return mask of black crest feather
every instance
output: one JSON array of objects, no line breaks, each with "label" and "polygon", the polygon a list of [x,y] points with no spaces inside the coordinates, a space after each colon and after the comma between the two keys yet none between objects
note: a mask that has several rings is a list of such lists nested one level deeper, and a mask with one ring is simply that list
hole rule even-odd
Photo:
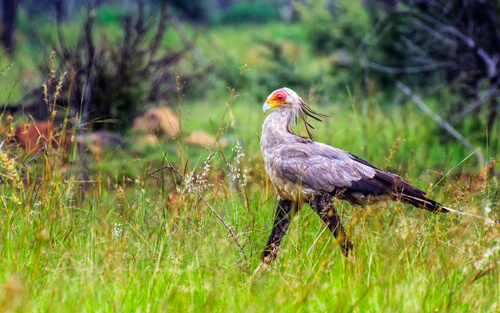
[{"label": "black crest feather", "polygon": [[306,119],[306,116],[312,118],[317,121],[322,122],[323,122],[322,118],[326,118],[330,116],[315,111],[310,108],[301,98],[300,100],[300,109],[298,114],[304,123],[309,138],[313,141],[314,141],[314,139],[311,132],[311,129],[315,130],[315,127],[310,124]]}]

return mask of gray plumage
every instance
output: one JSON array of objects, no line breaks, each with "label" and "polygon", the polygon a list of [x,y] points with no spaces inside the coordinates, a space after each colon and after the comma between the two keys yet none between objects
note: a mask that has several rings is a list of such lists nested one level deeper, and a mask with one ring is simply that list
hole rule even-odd
[{"label": "gray plumage", "polygon": [[306,107],[310,114],[315,114],[294,91],[288,88],[282,88],[272,93],[269,98],[278,92],[287,93],[285,103],[275,106],[276,110],[267,117],[263,125],[261,140],[261,149],[266,169],[272,182],[281,198],[293,201],[309,201],[315,194],[328,193],[356,205],[365,205],[368,201],[373,202],[387,199],[396,200],[401,200],[431,211],[447,212],[446,208],[439,204],[426,198],[426,193],[410,184],[397,175],[383,171],[354,155],[346,151],[313,141],[312,138],[297,136],[291,129],[292,124]]}]

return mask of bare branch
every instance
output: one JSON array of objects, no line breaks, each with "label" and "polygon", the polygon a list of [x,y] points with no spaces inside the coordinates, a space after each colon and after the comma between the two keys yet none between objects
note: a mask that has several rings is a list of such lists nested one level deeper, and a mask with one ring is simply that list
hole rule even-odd
[{"label": "bare branch", "polygon": [[498,55],[494,55],[493,57],[490,57],[485,50],[481,47],[477,45],[474,39],[464,34],[458,30],[452,27],[448,26],[441,29],[441,30],[449,33],[453,35],[459,39],[465,44],[467,48],[475,53],[484,63],[487,69],[487,77],[491,79],[497,75]]},{"label": "bare branch", "polygon": [[[241,244],[239,243],[238,238],[231,225],[225,222],[225,221],[200,193],[196,188],[191,189],[196,193],[200,200],[208,206],[210,210],[223,225],[227,230],[229,234],[233,239],[240,250],[245,260],[248,260],[243,248]],[[177,168],[172,165],[168,159],[166,159],[167,165],[154,171],[147,175],[152,176],[158,172],[168,168],[172,170],[176,173],[185,181],[185,177],[183,173],[178,170]],[[186,183],[192,186],[191,181]]]},{"label": "bare branch", "polygon": [[419,67],[415,67],[399,68],[383,66],[373,62],[369,61],[368,64],[369,67],[381,72],[389,73],[394,74],[400,74],[417,73],[435,70],[439,68],[445,68],[452,65],[452,63],[446,62],[427,64]]},{"label": "bare branch", "polygon": [[181,24],[178,19],[174,16],[165,11],[165,17],[169,22],[179,36],[184,45],[194,56],[196,61],[203,67],[207,66],[208,62],[202,55],[200,51],[195,47],[193,43],[188,37]]},{"label": "bare branch", "polygon": [[452,116],[452,120],[458,119],[463,117],[472,112],[478,108],[491,99],[500,96],[497,88],[499,87],[500,83],[500,77],[491,88],[479,99],[467,107],[462,111]]},{"label": "bare branch", "polygon": [[428,53],[418,45],[411,40],[406,36],[401,36],[401,38],[402,42],[406,44],[410,51],[413,51],[420,55],[424,56],[428,56]]},{"label": "bare branch", "polygon": [[432,27],[428,25],[427,25],[418,19],[414,17],[412,17],[408,19],[413,22],[416,27],[426,32],[433,37],[440,40],[443,44],[448,44],[454,46],[455,42],[443,34],[437,31]]},{"label": "bare branch", "polygon": [[165,15],[166,9],[166,1],[164,1],[161,6],[160,12],[160,16],[154,39],[151,45],[149,50],[150,56],[149,63],[151,63],[153,59],[156,55],[156,53],[162,39],[166,29],[166,25],[165,21],[166,19]]},{"label": "bare branch", "polygon": [[430,110],[428,106],[422,101],[420,97],[413,93],[410,88],[405,85],[401,82],[397,80],[396,86],[401,90],[408,96],[428,115],[432,118],[445,130],[454,137],[476,157],[483,167],[486,163],[485,158],[479,149],[474,148],[467,139],[466,139],[455,130],[449,123],[444,120],[438,115]]}]

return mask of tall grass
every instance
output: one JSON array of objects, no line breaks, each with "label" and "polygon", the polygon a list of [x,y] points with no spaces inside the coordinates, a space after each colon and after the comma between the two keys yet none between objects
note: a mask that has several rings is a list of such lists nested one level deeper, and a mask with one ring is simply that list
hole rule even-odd
[{"label": "tall grass", "polygon": [[[500,257],[499,228],[476,219],[453,215],[435,215],[397,203],[369,206],[361,210],[336,201],[349,234],[355,243],[355,264],[346,260],[320,219],[306,205],[294,220],[278,258],[258,280],[251,274],[260,262],[260,254],[270,232],[276,203],[273,189],[265,174],[259,151],[258,138],[263,117],[258,106],[249,105],[250,100],[230,94],[229,101],[216,99],[221,105],[209,113],[203,104],[192,103],[183,107],[183,124],[187,130],[197,124],[229,139],[230,147],[203,151],[187,149],[182,140],[165,146],[159,141],[156,152],[161,161],[145,165],[138,175],[119,179],[121,174],[107,175],[102,157],[91,157],[96,169],[85,187],[80,176],[80,158],[75,154],[68,160],[64,153],[48,147],[29,164],[3,146],[0,155],[2,175],[0,213],[0,310],[14,312],[235,311],[345,312],[416,311],[498,311],[500,298],[498,264]],[[367,126],[369,161],[400,173],[422,188],[428,190],[466,157],[466,153],[452,145],[444,149],[425,120],[415,111],[385,111],[381,108],[373,111]],[[486,171],[470,171],[460,174],[461,166],[431,192],[433,197],[460,210],[480,214],[499,214],[499,184],[496,178],[487,179]],[[362,150],[362,131],[358,124],[356,108],[336,104],[322,109],[333,117],[318,128],[317,139],[357,153]],[[391,127],[383,126],[391,119]]]}]

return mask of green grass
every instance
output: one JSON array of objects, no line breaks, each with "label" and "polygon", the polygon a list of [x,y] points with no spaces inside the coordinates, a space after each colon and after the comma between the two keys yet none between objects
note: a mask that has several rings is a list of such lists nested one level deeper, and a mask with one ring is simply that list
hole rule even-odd
[{"label": "green grass", "polygon": [[[102,157],[91,178],[93,182],[82,199],[77,181],[77,157],[72,166],[61,166],[59,157],[54,153],[40,156],[37,162],[29,165],[32,186],[18,188],[8,178],[0,187],[2,191],[0,214],[0,305],[3,310],[23,312],[224,311],[289,312],[304,311],[369,312],[392,311],[418,312],[451,311],[495,311],[499,309],[498,238],[499,228],[485,225],[482,220],[453,215],[434,215],[402,204],[374,205],[362,210],[337,201],[337,208],[344,214],[344,223],[356,245],[356,261],[352,264],[343,257],[333,238],[316,215],[306,205],[294,219],[278,259],[260,278],[251,275],[260,262],[260,254],[271,228],[276,202],[272,188],[266,180],[259,151],[258,137],[263,119],[259,105],[248,105],[242,96],[230,104],[234,120],[224,119],[225,135],[242,140],[244,156],[237,164],[234,140],[222,153],[215,151],[207,183],[193,182],[208,202],[234,230],[243,249],[245,257],[222,224],[192,190],[169,170],[158,173],[158,180],[145,175],[160,166],[164,145],[150,151],[158,160],[142,161],[138,174],[121,180],[120,165],[110,172],[103,169],[106,156]],[[375,109],[369,123],[369,160],[382,168],[398,136],[402,144],[387,164],[422,188],[427,189],[460,162],[467,153],[455,145],[450,145],[451,155],[422,125],[424,118],[416,112],[405,112],[410,123],[401,122],[401,111],[384,111]],[[499,183],[496,179],[485,181],[477,176],[459,179],[460,167],[445,184],[433,190],[432,197],[461,210],[481,214],[487,205],[498,214]],[[333,103],[322,110],[333,116],[327,123],[318,125],[317,139],[360,154],[362,150],[362,133],[360,127],[354,127],[360,116],[352,108]],[[209,130],[218,125],[225,109],[225,99],[219,99],[220,105],[201,119],[205,106],[187,102],[184,112],[186,133],[199,128]],[[203,162],[211,151],[186,149],[182,143],[184,161],[189,158],[187,171],[203,172]],[[249,180],[245,187],[229,179],[227,163],[247,170]],[[181,158],[176,141],[167,145],[171,161],[181,169]],[[131,159],[122,161],[115,159],[115,163],[138,167]],[[393,122],[391,129],[383,126],[388,118]],[[50,167],[52,178],[43,179]],[[485,257],[489,248],[493,252]]]},{"label": "green grass", "polygon": [[[305,206],[294,219],[277,260],[260,276],[251,275],[260,263],[260,255],[272,227],[277,198],[264,170],[259,144],[259,137],[264,116],[260,108],[271,87],[252,84],[236,91],[239,95],[227,106],[229,96],[224,82],[215,82],[204,98],[185,97],[182,106],[183,138],[193,131],[201,129],[215,135],[220,131],[228,146],[220,150],[187,145],[182,141],[159,141],[157,145],[139,149],[135,146],[142,138],[127,138],[125,148],[96,156],[87,153],[90,183],[84,192],[80,177],[81,156],[70,154],[68,163],[59,153],[50,150],[29,163],[15,144],[4,144],[1,151],[0,173],[4,179],[0,186],[0,312],[213,312],[437,312],[496,312],[500,310],[499,227],[486,225],[483,220],[454,215],[436,215],[398,203],[374,205],[361,209],[336,201],[349,234],[355,243],[355,262],[351,263],[342,255],[333,237],[309,207]],[[352,152],[381,168],[398,173],[442,203],[463,211],[483,215],[487,206],[497,218],[499,213],[500,182],[494,177],[487,179],[467,150],[445,136],[435,124],[410,104],[371,102],[366,120],[361,115],[359,92],[354,88],[349,97],[351,84],[345,81],[346,88],[329,92],[330,99],[315,99],[312,107],[331,116],[322,123],[315,122],[317,140]],[[200,36],[196,45],[218,65],[228,57],[236,64],[224,65],[238,73],[238,66],[249,64],[250,74],[269,65],[259,54],[261,48],[249,34],[258,33],[264,38],[301,46],[305,45],[304,31],[297,25],[270,24],[265,26],[214,28],[206,31],[217,49],[210,50],[211,43]],[[42,53],[26,46],[15,54],[12,68],[2,71],[10,62],[5,54],[0,56],[2,103],[20,101],[30,80],[30,72],[44,58]],[[326,67],[327,57],[313,60],[305,48],[293,63],[299,73]],[[205,159],[213,154],[207,176],[187,182],[167,168],[151,177],[146,175],[167,164],[164,156],[186,175],[203,175]],[[238,244],[199,196],[192,189],[196,189],[237,235]],[[111,37],[119,36],[120,30],[111,21],[101,30]],[[481,147],[489,160],[488,147],[495,143],[473,138],[473,144]],[[247,182],[231,179],[230,171],[246,175]],[[178,44],[175,34],[170,29],[166,36],[169,44]],[[236,141],[241,142],[243,157],[237,158]],[[426,99],[426,103],[438,113],[439,104]],[[460,131],[479,133],[466,123]],[[114,17],[104,14],[100,18],[107,22]],[[309,90],[296,90],[306,98]],[[186,31],[190,37],[195,31],[187,26]],[[32,182],[19,187],[21,179]],[[54,35],[48,25],[45,33]]]}]

